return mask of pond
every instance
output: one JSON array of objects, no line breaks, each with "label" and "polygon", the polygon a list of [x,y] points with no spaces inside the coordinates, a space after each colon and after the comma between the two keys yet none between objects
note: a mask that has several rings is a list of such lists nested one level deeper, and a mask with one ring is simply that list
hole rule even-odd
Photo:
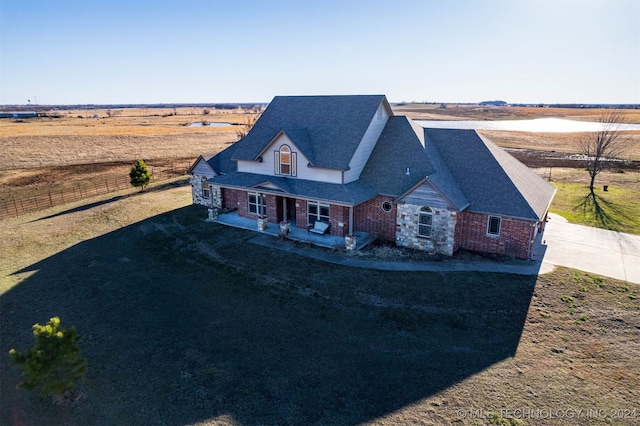
[{"label": "pond", "polygon": [[[514,120],[480,121],[475,121],[455,120],[449,121],[427,120],[415,120],[421,127],[432,128],[463,129],[488,130],[499,130],[512,131],[535,132],[565,133],[574,132],[591,132],[600,130],[601,123],[595,122],[589,122],[558,118],[538,118],[534,119]],[[640,124],[620,124],[618,130],[623,130],[640,131]]]},{"label": "pond", "polygon": [[188,127],[224,127],[233,126],[234,124],[226,122],[205,122],[199,121],[201,122],[195,122],[190,124]]}]

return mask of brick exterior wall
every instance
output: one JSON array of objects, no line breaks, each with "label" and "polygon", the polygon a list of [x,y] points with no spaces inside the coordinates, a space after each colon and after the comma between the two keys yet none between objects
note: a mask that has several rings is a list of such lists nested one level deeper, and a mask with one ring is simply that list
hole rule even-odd
[{"label": "brick exterior wall", "polygon": [[[223,201],[222,202],[223,208],[231,210],[240,209],[240,204],[239,202],[242,198],[243,191],[236,190],[224,188],[222,188],[221,192]],[[245,206],[245,210],[248,208]]]},{"label": "brick exterior wall", "polygon": [[344,206],[334,205],[330,205],[330,223],[329,234],[331,235],[343,237],[349,233],[349,208]]},{"label": "brick exterior wall", "polygon": [[532,243],[530,241],[532,225],[537,225],[537,223],[531,221],[506,217],[501,217],[500,230],[500,236],[487,235],[487,228],[489,215],[465,211],[461,213],[462,219],[462,223],[459,242],[460,248],[480,252],[507,255],[522,258],[528,258],[531,254]]},{"label": "brick exterior wall", "polygon": [[308,224],[307,221],[307,204],[306,200],[297,199],[295,200],[296,210],[296,227],[299,228],[306,229]]},{"label": "brick exterior wall", "polygon": [[266,200],[266,208],[267,218],[268,222],[273,223],[279,223],[278,218],[279,209],[281,213],[282,208],[282,204],[277,202],[277,197],[274,195],[270,195],[268,194],[265,196]]},{"label": "brick exterior wall", "polygon": [[[395,241],[396,223],[396,215],[397,207],[392,198],[381,196],[377,196],[369,200],[354,207],[354,231],[360,231],[377,235],[381,239],[388,241]],[[392,206],[392,210],[388,212],[382,211],[381,204],[386,201],[390,202]]]}]

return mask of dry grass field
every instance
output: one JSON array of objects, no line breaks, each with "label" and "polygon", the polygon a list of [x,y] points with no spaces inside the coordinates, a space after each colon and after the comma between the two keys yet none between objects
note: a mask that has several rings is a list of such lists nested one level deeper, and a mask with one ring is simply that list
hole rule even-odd
[{"label": "dry grass field", "polygon": [[[633,425],[640,419],[640,304],[636,285],[562,268],[541,277],[483,273],[417,273],[374,271],[338,266],[250,243],[255,234],[203,221],[207,211],[190,204],[189,187],[168,185],[142,194],[122,192],[7,220],[0,229],[0,252],[13,254],[0,257],[0,424],[51,425],[121,424],[284,425],[368,424],[547,425]],[[8,363],[8,350],[13,347],[23,350],[32,344],[31,324],[44,322],[58,314],[64,326],[75,326],[83,337],[79,344],[90,366],[79,400],[59,407],[35,393],[14,390],[20,371]]]},{"label": "dry grass field", "polygon": [[[216,127],[212,126],[189,127],[192,123],[213,122],[226,122],[238,125],[246,123],[247,115],[243,112],[215,112],[197,115],[178,110],[177,115],[166,116],[155,110],[148,116],[141,115],[144,110],[133,109],[125,111],[127,115],[107,117],[98,110],[91,110],[91,117],[85,118],[73,111],[63,118],[46,118],[30,119],[19,122],[7,119],[0,120],[0,171],[81,164],[120,162],[142,158],[146,160],[161,159],[195,158],[202,153],[215,153],[237,139],[237,126]],[[99,114],[100,118],[91,118],[94,113]]]},{"label": "dry grass field", "polygon": [[[122,172],[123,166],[139,158],[160,163],[182,159],[191,160],[204,153],[214,154],[237,140],[237,127],[246,124],[251,112],[243,110],[211,110],[206,115],[203,108],[182,107],[178,108],[134,108],[55,111],[59,118],[26,119],[18,122],[6,118],[0,121],[0,188],[14,188],[31,181],[30,176],[47,175],[46,183],[71,180],[75,174],[74,166],[81,164],[102,164],[95,173]],[[507,119],[551,116],[592,120],[597,120],[601,111],[592,109],[531,108],[513,107],[485,107],[458,105],[443,109],[433,105],[418,104],[394,106],[394,112],[418,119]],[[511,148],[576,153],[579,134],[544,134],[497,131],[481,131],[499,145]],[[628,159],[640,161],[640,132],[628,132],[624,135]],[[202,121],[231,123],[237,126],[215,127],[211,126],[189,127]],[[626,110],[625,115],[628,122],[640,122],[640,110]],[[81,168],[82,173],[87,173],[87,168]]]},{"label": "dry grass field", "polygon": [[[191,203],[188,185],[184,177],[140,194],[128,190],[3,220],[0,231],[0,424],[207,424],[439,424],[490,425],[637,424],[640,417],[640,307],[636,285],[562,268],[541,277],[480,273],[415,273],[370,271],[332,265],[249,243],[255,234],[205,222],[206,212]],[[196,108],[158,110],[142,109],[120,111],[68,111],[60,118],[0,122],[0,191],[59,184],[95,175],[126,174],[134,158],[141,157],[153,165],[219,151],[237,138],[235,127],[190,127],[184,125],[205,120],[243,124],[246,111],[212,111],[206,115]],[[68,406],[53,406],[48,398],[14,390],[20,373],[8,364],[8,349],[24,350],[32,343],[31,326],[57,315],[83,335],[80,345],[90,365],[79,401]],[[490,136],[503,146],[574,153],[571,138],[504,132]],[[640,173],[627,171],[602,176],[612,187],[611,200],[639,193]],[[584,176],[575,169],[541,168],[536,171],[558,185],[583,185]],[[530,117],[553,111],[536,107],[530,110],[494,111],[493,118]],[[403,105],[395,111],[424,119],[440,113]],[[481,112],[471,108],[444,108],[444,112],[471,119]]]},{"label": "dry grass field", "polygon": [[[0,191],[7,193],[25,193],[45,187],[58,190],[90,178],[110,179],[125,176],[134,160],[141,157],[151,166],[161,170],[177,163],[188,164],[200,155],[217,153],[238,139],[237,130],[256,115],[255,111],[210,109],[206,115],[204,108],[181,107],[177,108],[135,108],[53,111],[57,118],[26,119],[19,122],[8,119],[0,119]],[[504,148],[510,149],[513,155],[531,167],[580,167],[580,162],[571,156],[578,152],[580,133],[533,133],[484,130],[480,132]],[[445,108],[430,104],[393,105],[395,114],[405,114],[414,119],[477,119],[488,120],[557,117],[597,121],[602,113],[599,109],[476,106],[470,105],[449,105]],[[640,191],[637,178],[640,161],[640,132],[625,132],[622,137],[626,147],[624,159],[635,161],[625,169],[629,178],[624,184],[627,191]],[[640,110],[625,110],[625,120],[630,123],[640,123]],[[207,126],[189,127],[202,121],[231,123],[235,125],[221,127]],[[623,229],[635,229],[636,225],[631,224]],[[605,180],[599,179],[597,184],[602,186]],[[637,212],[632,211],[630,216],[640,216]],[[580,215],[572,215],[572,219],[578,220]],[[582,223],[592,223],[585,219]]]}]

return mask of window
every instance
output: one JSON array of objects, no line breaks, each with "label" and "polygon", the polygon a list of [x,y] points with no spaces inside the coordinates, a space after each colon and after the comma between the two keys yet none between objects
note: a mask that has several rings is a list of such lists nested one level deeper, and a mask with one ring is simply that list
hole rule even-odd
[{"label": "window", "polygon": [[211,197],[211,191],[210,187],[206,186],[202,188],[202,197],[208,199]]},{"label": "window", "polygon": [[389,212],[392,210],[392,206],[391,202],[387,201],[385,201],[381,204],[381,208],[383,211],[388,213]]},{"label": "window", "polygon": [[308,207],[308,224],[313,225],[318,220],[329,224],[329,205],[323,204],[316,202],[310,201],[307,203]]},{"label": "window", "polygon": [[418,236],[423,237],[430,238],[432,234],[432,223],[433,213],[431,209],[427,207],[422,207],[419,212],[418,231]]},{"label": "window", "polygon": [[489,216],[488,222],[487,233],[489,235],[495,236],[499,236],[500,234],[501,217],[491,216]]},{"label": "window", "polygon": [[291,157],[289,148],[286,146],[282,146],[280,149],[280,174],[290,175],[291,169]]},{"label": "window", "polygon": [[275,174],[285,175],[296,176],[296,166],[297,154],[291,151],[287,145],[282,145],[278,151],[275,151],[274,168]]},{"label": "window", "polygon": [[248,202],[249,212],[258,215],[266,215],[266,203],[265,196],[261,194],[257,193],[248,193]]}]

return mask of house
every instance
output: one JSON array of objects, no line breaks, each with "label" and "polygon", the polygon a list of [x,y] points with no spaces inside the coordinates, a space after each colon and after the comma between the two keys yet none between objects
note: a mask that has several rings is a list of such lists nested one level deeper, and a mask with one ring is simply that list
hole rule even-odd
[{"label": "house", "polygon": [[535,236],[543,230],[549,206],[555,192],[553,187],[505,151],[473,130],[425,129],[406,117],[394,115],[384,95],[351,95],[347,96],[276,96],[246,136],[215,156],[200,156],[190,169],[193,201],[215,210],[234,211],[241,217],[276,223],[284,222],[298,228],[308,229],[320,221],[329,225],[321,228],[333,236],[348,237],[358,232],[370,233],[401,246],[450,256],[459,249],[532,258]]}]

